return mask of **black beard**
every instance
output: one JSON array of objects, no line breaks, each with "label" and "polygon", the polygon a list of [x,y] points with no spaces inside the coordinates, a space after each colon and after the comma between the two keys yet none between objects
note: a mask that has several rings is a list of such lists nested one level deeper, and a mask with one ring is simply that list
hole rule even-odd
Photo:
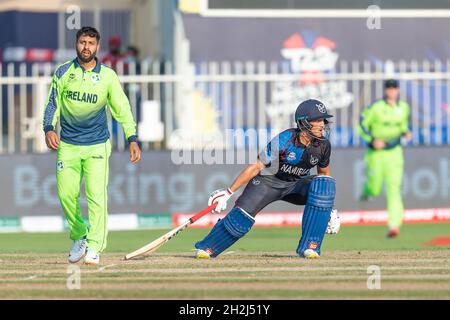
[{"label": "black beard", "polygon": [[87,58],[83,58],[82,53],[77,51],[77,56],[79,60],[83,63],[88,63],[90,62],[95,58],[96,52],[95,52],[92,54]]}]

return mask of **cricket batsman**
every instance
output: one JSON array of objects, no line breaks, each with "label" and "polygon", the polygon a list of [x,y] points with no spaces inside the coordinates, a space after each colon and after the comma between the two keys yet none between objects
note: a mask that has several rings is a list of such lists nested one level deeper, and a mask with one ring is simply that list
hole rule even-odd
[{"label": "cricket batsman", "polygon": [[[216,257],[249,232],[255,221],[255,216],[265,207],[272,202],[280,200],[299,205],[304,205],[302,224],[302,234],[296,250],[299,256],[309,259],[318,258],[325,233],[338,233],[340,226],[340,221],[336,210],[333,210],[336,188],[335,180],[331,177],[330,164],[331,145],[325,134],[329,132],[328,119],[331,117],[323,103],[317,100],[310,99],[302,102],[297,108],[295,114],[295,121],[298,127],[288,129],[282,132],[269,142],[265,149],[259,153],[257,160],[241,172],[230,187],[214,191],[209,198],[208,204],[217,203],[214,213],[226,210],[227,202],[240,187],[247,184],[241,196],[237,199],[233,208],[224,218],[218,221],[206,237],[194,245],[197,250],[197,258],[205,258]],[[311,175],[310,170],[317,166],[317,175]]]},{"label": "cricket batsman", "polygon": [[[109,158],[111,154],[111,147],[107,122],[106,105],[108,105],[112,115],[123,127],[125,135],[129,142],[130,158],[131,163],[135,164],[140,161],[141,153],[137,141],[136,128],[129,102],[114,71],[100,63],[96,56],[99,49],[100,34],[94,27],[84,27],[76,33],[76,58],[61,65],[57,68],[53,77],[49,94],[44,111],[43,124],[46,144],[50,149],[57,150],[56,172],[58,196],[70,228],[70,239],[74,241],[68,257],[69,263],[75,263],[84,258],[84,264],[99,264],[100,254],[105,248],[107,243],[107,190],[109,170]],[[85,182],[89,227],[85,224],[81,213],[79,201],[81,183],[84,176]],[[59,139],[55,129],[59,117],[61,130]]]},{"label": "cricket batsman", "polygon": [[383,180],[386,184],[386,191],[388,218],[388,237],[396,237],[402,224],[404,209],[401,192],[401,188],[404,166],[403,150],[401,144],[401,138],[403,137],[407,140],[411,139],[412,135],[408,128],[410,111],[409,105],[404,101],[399,100],[399,84],[397,80],[393,79],[388,79],[384,84],[385,95],[383,99],[377,101],[369,107],[364,109],[361,115],[358,130],[362,138],[366,141],[368,148],[365,159],[367,174],[367,179],[365,183],[361,200],[367,200],[372,197],[376,197],[380,195],[382,190]]}]

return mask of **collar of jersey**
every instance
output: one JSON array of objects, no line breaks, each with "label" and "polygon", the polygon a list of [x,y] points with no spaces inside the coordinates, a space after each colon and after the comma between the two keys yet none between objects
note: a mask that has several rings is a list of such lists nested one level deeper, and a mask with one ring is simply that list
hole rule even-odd
[{"label": "collar of jersey", "polygon": [[[98,60],[97,57],[95,57],[96,65],[92,70],[94,72],[99,73],[101,68],[101,64]],[[78,63],[78,59],[76,57],[73,61],[74,64],[76,68],[79,67],[84,71],[86,70]]]},{"label": "collar of jersey", "polygon": [[[387,100],[387,97],[385,96],[383,96],[383,100],[385,104],[386,105],[390,106],[390,105]],[[399,106],[400,98],[399,96],[396,100],[396,104],[395,107],[398,107]]]}]

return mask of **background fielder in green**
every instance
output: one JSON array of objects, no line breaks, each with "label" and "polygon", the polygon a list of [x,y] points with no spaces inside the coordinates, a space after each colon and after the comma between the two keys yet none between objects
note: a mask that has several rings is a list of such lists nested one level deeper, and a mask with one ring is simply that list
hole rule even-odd
[{"label": "background fielder in green", "polygon": [[[130,162],[137,163],[140,159],[140,150],[137,143],[136,126],[127,97],[123,91],[117,75],[113,70],[101,64],[95,56],[99,48],[100,35],[96,29],[91,27],[84,27],[77,32],[76,43],[77,58],[58,67],[54,75],[44,113],[44,130],[46,134],[46,143],[49,148],[58,150],[56,170],[58,195],[70,228],[70,237],[74,242],[69,254],[69,262],[79,262],[84,256],[84,264],[99,264],[99,253],[105,249],[107,241],[107,190],[111,149],[105,105],[109,106],[112,116],[122,124],[126,137],[130,143]],[[88,206],[89,228],[85,225],[82,217],[79,201],[81,183],[84,176]],[[61,126],[60,141],[55,129],[58,118]]]},{"label": "background fielder in green", "polygon": [[401,192],[401,185],[404,165],[403,152],[401,144],[401,138],[411,139],[411,134],[408,128],[410,111],[409,105],[405,102],[399,100],[399,84],[397,80],[391,79],[385,82],[385,95],[383,99],[377,101],[362,112],[358,129],[362,137],[368,143],[368,150],[365,158],[367,173],[367,180],[364,186],[363,193],[361,199],[366,200],[371,197],[379,196],[382,190],[383,180],[386,185],[387,208],[388,214],[388,237],[394,237],[398,235],[402,221],[404,209]]}]

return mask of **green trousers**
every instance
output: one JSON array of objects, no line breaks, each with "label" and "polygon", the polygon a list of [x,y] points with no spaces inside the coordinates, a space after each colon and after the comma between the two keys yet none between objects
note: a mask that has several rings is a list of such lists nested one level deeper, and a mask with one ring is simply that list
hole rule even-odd
[{"label": "green trousers", "polygon": [[[57,156],[57,165],[56,171],[58,196],[69,225],[70,231],[70,238],[73,240],[79,240],[86,236],[87,240],[87,246],[101,252],[105,249],[107,242],[107,190],[109,171],[109,158],[111,154],[111,145],[109,140],[104,143],[87,146],[73,145],[60,141]],[[79,201],[81,185],[84,176],[85,182],[85,189],[88,208],[88,214],[89,228],[84,222],[81,211]]]},{"label": "green trousers", "polygon": [[382,190],[383,182],[385,182],[387,203],[388,219],[388,227],[401,227],[404,210],[402,198],[401,189],[404,165],[403,151],[400,145],[396,147],[388,150],[377,150],[369,149],[366,155],[365,159],[367,171],[367,180],[364,187],[364,195],[374,197],[379,196]]}]

